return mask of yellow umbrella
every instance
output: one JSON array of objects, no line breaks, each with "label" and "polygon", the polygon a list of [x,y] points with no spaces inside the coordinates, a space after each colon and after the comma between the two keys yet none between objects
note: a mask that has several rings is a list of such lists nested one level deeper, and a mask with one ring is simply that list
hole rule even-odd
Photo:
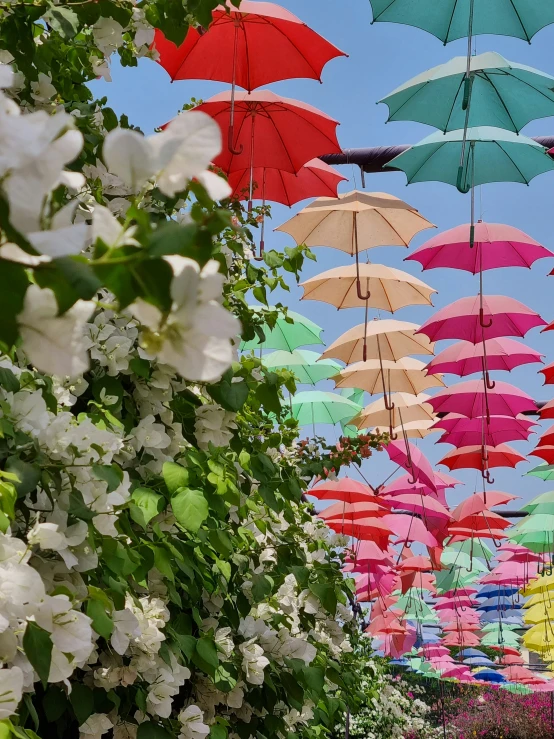
[{"label": "yellow umbrella", "polygon": [[[291,235],[297,244],[305,244],[309,246],[324,246],[338,249],[356,257],[356,265],[359,266],[359,252],[378,246],[408,246],[413,237],[422,230],[435,227],[414,208],[403,201],[389,194],[354,191],[339,195],[338,199],[319,198],[303,209],[295,216],[276,229]],[[360,300],[367,300],[370,296],[361,294],[361,286],[358,278],[357,283],[357,293]]]},{"label": "yellow umbrella", "polygon": [[554,588],[554,574],[546,576],[540,576],[530,582],[522,593],[525,596],[533,595]]},{"label": "yellow umbrella", "polygon": [[526,611],[524,618],[526,624],[539,624],[548,621],[554,621],[554,601],[551,605],[537,604]]},{"label": "yellow umbrella", "polygon": [[390,396],[392,411],[385,406],[385,399],[381,398],[370,404],[350,421],[348,423],[355,426],[359,429],[364,429],[374,426],[384,427],[389,425],[395,427],[405,425],[414,421],[436,420],[432,406],[427,402],[431,396],[424,393],[416,395],[398,392]]},{"label": "yellow umbrella", "polygon": [[372,394],[383,392],[399,391],[416,395],[432,387],[445,387],[439,375],[427,375],[424,371],[425,363],[411,357],[406,357],[397,361],[371,359],[364,362],[359,362],[350,365],[331,378],[335,383],[335,388],[351,387],[360,389]]},{"label": "yellow umbrella", "polygon": [[547,589],[543,592],[537,593],[529,598],[529,600],[525,601],[522,605],[524,609],[529,609],[539,604],[550,603],[554,604],[554,593],[551,589]]},{"label": "yellow umbrella", "polygon": [[304,289],[303,300],[316,300],[330,304],[339,309],[364,306],[393,312],[410,305],[432,305],[430,296],[437,291],[422,281],[403,271],[379,264],[359,264],[359,275],[362,285],[371,296],[366,300],[360,300],[357,291],[357,271],[355,265],[343,266],[328,270],[305,281],[301,285]]}]

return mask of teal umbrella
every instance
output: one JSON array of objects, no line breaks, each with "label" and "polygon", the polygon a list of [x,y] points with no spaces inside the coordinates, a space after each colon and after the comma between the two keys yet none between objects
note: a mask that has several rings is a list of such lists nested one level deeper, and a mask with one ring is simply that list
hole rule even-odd
[{"label": "teal umbrella", "polygon": [[524,474],[537,477],[545,481],[554,480],[554,465],[549,465],[545,463],[541,463],[541,464]]},{"label": "teal umbrella", "polygon": [[340,364],[331,359],[326,359],[320,360],[321,355],[316,352],[305,350],[295,350],[291,352],[279,350],[266,355],[262,358],[262,364],[269,369],[287,369],[294,373],[300,383],[314,385],[318,382],[329,378],[337,374],[343,368]]},{"label": "teal umbrella", "polygon": [[390,161],[385,167],[405,171],[409,184],[417,182],[438,181],[456,186],[462,192],[468,192],[470,187],[492,182],[516,182],[527,184],[537,175],[554,170],[554,163],[543,146],[528,138],[499,128],[487,127],[468,128],[466,136],[461,129],[445,134],[441,132],[434,133]]},{"label": "teal umbrella", "polygon": [[361,410],[361,406],[344,397],[334,393],[314,390],[297,393],[290,400],[290,413],[302,426],[313,424],[315,433],[315,424],[335,424],[343,420],[352,418]]},{"label": "teal umbrella", "polygon": [[[241,342],[241,350],[262,349],[274,349],[292,352],[300,346],[318,344],[325,344],[320,336],[323,329],[304,316],[289,310],[286,315],[282,313],[278,316],[274,327],[263,325],[265,337],[264,343],[260,343],[258,338],[247,341]],[[253,306],[253,311],[262,311],[261,307]],[[277,310],[270,307],[269,310]]]},{"label": "teal umbrella", "polygon": [[468,36],[470,27],[473,35],[488,34],[510,36],[529,41],[541,29],[554,22],[554,4],[542,0],[370,0],[373,13],[373,22],[390,22],[413,26],[429,32],[445,43]]},{"label": "teal umbrella", "polygon": [[444,132],[476,126],[494,126],[517,133],[531,120],[554,115],[554,77],[527,66],[510,62],[496,52],[488,52],[470,58],[470,84],[466,85],[467,57],[456,57],[445,64],[433,68],[415,77],[381,100],[389,109],[389,121],[415,121],[433,126]]}]

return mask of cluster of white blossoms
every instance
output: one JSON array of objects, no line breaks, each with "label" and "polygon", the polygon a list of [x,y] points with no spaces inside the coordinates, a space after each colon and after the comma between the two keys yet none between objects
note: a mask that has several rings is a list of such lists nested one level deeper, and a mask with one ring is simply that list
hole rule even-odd
[{"label": "cluster of white blossoms", "polygon": [[92,55],[90,61],[97,76],[103,77],[106,82],[111,82],[110,66],[110,58],[114,52],[124,44],[124,33],[131,32],[133,36],[134,56],[138,58],[147,56],[154,59],[158,58],[158,53],[149,47],[153,44],[155,29],[146,21],[143,9],[135,6],[132,12],[132,16],[128,25],[124,27],[114,18],[106,17],[100,17],[91,29],[92,34],[96,48],[102,56],[96,54]]}]

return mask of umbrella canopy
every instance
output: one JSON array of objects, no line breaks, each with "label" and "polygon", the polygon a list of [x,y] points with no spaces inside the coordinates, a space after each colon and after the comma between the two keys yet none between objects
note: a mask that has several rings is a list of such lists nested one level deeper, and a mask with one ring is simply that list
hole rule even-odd
[{"label": "umbrella canopy", "polygon": [[412,516],[398,513],[394,513],[383,517],[381,520],[397,535],[400,541],[409,542],[418,542],[433,547],[438,545],[436,538],[432,535],[421,520]]},{"label": "umbrella canopy", "polygon": [[348,179],[318,158],[314,158],[301,167],[299,171],[295,174],[275,168],[255,168],[252,172],[248,169],[235,171],[229,174],[228,181],[233,191],[231,197],[240,200],[248,200],[250,196],[250,178],[253,180],[252,194],[254,199],[259,199],[277,202],[290,207],[303,199],[322,196],[338,198],[337,190],[339,183]]},{"label": "umbrella canopy", "polygon": [[438,311],[425,322],[415,333],[425,335],[432,341],[444,339],[460,339],[476,344],[480,341],[499,337],[512,336],[523,337],[532,328],[546,325],[546,321],[528,307],[512,298],[499,295],[491,295],[482,297],[470,296],[458,300]]},{"label": "umbrella canopy", "polygon": [[474,671],[474,676],[477,680],[495,683],[502,683],[506,682],[506,677],[498,672],[493,670],[484,668]]},{"label": "umbrella canopy", "polygon": [[544,481],[554,480],[554,465],[541,464],[526,473],[528,475],[540,478]]},{"label": "umbrella canopy", "polygon": [[458,449],[454,449],[442,458],[438,463],[447,466],[450,470],[461,469],[475,469],[483,471],[486,467],[490,468],[501,467],[510,467],[515,468],[519,462],[526,461],[524,457],[505,444],[494,447],[485,447],[485,453],[487,464],[484,464],[483,455],[483,449],[481,445],[463,447]]},{"label": "umbrella canopy", "polygon": [[374,493],[365,485],[348,477],[345,477],[338,480],[331,481],[327,480],[309,489],[307,494],[321,500],[339,500],[348,503],[353,503],[364,502],[375,499]]},{"label": "umbrella canopy", "polygon": [[448,520],[452,518],[447,508],[434,498],[428,495],[418,494],[410,494],[406,493],[387,497],[381,493],[376,499],[384,506],[412,512],[416,513],[424,518],[431,517],[442,518]]},{"label": "umbrella canopy", "polygon": [[[291,352],[303,345],[324,344],[321,335],[323,329],[307,318],[293,311],[288,310],[286,314],[280,311],[273,327],[269,327],[266,323],[262,326],[265,337],[262,344],[258,338],[241,342],[241,350],[264,349],[276,349]],[[256,306],[251,306],[251,310],[262,311]],[[270,311],[279,309],[270,307]]]},{"label": "umbrella canopy", "polygon": [[387,509],[379,505],[374,495],[374,500],[366,500],[361,502],[351,503],[341,502],[335,503],[327,507],[318,513],[318,516],[324,520],[336,520],[340,517],[350,521],[371,517],[378,518],[387,515]]},{"label": "umbrella canopy", "polygon": [[432,407],[429,403],[430,396],[423,393],[414,396],[406,393],[394,393],[389,397],[394,407],[392,411],[387,410],[383,397],[365,407],[350,423],[360,429],[365,429],[373,426],[382,427],[389,426],[392,413],[392,426],[399,426],[401,419],[404,424],[412,421],[425,420],[434,420],[435,416]]},{"label": "umbrella canopy", "polygon": [[354,191],[339,195],[339,201],[319,198],[303,209],[299,213],[276,229],[291,235],[297,244],[305,244],[309,246],[328,246],[355,256],[357,250],[361,251],[378,246],[408,246],[413,237],[422,230],[435,227],[414,208],[396,197],[386,193],[370,193]]},{"label": "umbrella canopy", "polygon": [[355,414],[361,410],[359,406],[346,398],[334,393],[314,390],[297,393],[290,399],[292,415],[298,421],[301,426],[312,424],[334,424]]},{"label": "umbrella canopy", "polygon": [[212,20],[207,31],[190,26],[184,41],[179,47],[167,39],[157,28],[153,44],[159,55],[157,61],[168,73],[172,80],[197,79],[234,83],[249,91],[276,81],[294,78],[309,78],[321,81],[321,72],[326,63],[334,58],[345,54],[319,35],[286,9],[269,2],[253,2],[249,0],[242,0],[238,8],[230,3],[216,7],[212,12]]},{"label": "umbrella canopy", "polygon": [[502,338],[488,339],[483,347],[482,341],[475,344],[469,341],[461,341],[448,347],[441,352],[428,363],[426,368],[429,373],[449,373],[463,377],[475,373],[483,371],[483,364],[486,353],[486,362],[488,370],[499,370],[510,371],[516,367],[530,363],[540,363],[543,355],[519,342],[509,338]]},{"label": "umbrella canopy", "polygon": [[393,428],[393,434],[397,435],[404,433],[407,438],[412,438],[421,439],[433,433],[438,432],[438,429],[434,428],[434,420],[420,420],[402,424],[404,425]]},{"label": "umbrella canopy", "polygon": [[385,447],[390,459],[408,471],[411,475],[414,482],[419,482],[425,485],[435,492],[437,491],[435,479],[431,465],[418,447],[407,441],[390,441]]},{"label": "umbrella canopy", "polygon": [[[533,432],[532,427],[537,425],[523,417],[497,416],[491,416],[488,422],[483,418],[467,418],[458,414],[448,414],[444,419],[440,419],[433,425],[437,427],[446,420],[447,425],[452,425],[453,429],[445,432],[436,443],[449,443],[457,447],[468,446],[484,443],[489,446],[496,446],[506,442],[520,440],[527,440]],[[447,420],[451,416],[456,416],[455,423],[449,424]]]},{"label": "umbrella canopy", "polygon": [[539,371],[541,373],[544,375],[544,385],[554,384],[554,363],[548,365]]},{"label": "umbrella canopy", "polygon": [[[359,267],[360,280],[365,292],[371,293],[367,303],[368,307],[394,312],[409,305],[431,305],[431,295],[437,291],[406,272],[380,264],[362,263]],[[318,300],[332,305],[339,309],[355,307],[365,307],[366,302],[358,297],[356,285],[357,273],[355,264],[333,268],[299,284],[304,288],[303,300]]]},{"label": "umbrella canopy", "polygon": [[[237,133],[232,149],[226,148],[215,158],[213,164],[223,170],[226,174],[263,167],[278,169],[295,174],[308,161],[325,153],[340,153],[341,149],[335,134],[338,122],[306,103],[280,96],[268,90],[251,93],[236,93],[234,97],[234,120]],[[195,108],[209,114],[218,124],[226,141],[230,127],[232,96],[231,92],[224,92],[210,98]]]},{"label": "umbrella canopy", "polygon": [[493,507],[506,504],[517,498],[518,496],[511,494],[498,491],[487,490],[486,493],[475,493],[464,500],[454,508],[451,515],[454,520],[459,521],[466,517],[488,510]]},{"label": "umbrella canopy", "polygon": [[326,349],[322,356],[338,359],[348,364],[359,361],[363,361],[364,339],[366,347],[366,359],[378,359],[380,354],[382,360],[395,361],[412,354],[421,355],[432,355],[434,346],[425,336],[415,335],[420,327],[416,324],[409,322],[392,319],[376,320],[361,324],[345,332]]},{"label": "umbrella canopy", "polygon": [[445,268],[459,269],[475,274],[482,270],[504,267],[529,267],[538,259],[554,256],[552,252],[518,229],[507,225],[480,221],[474,225],[474,244],[471,248],[471,225],[467,224],[456,227],[435,236],[404,259],[419,262],[424,269]]},{"label": "umbrella canopy", "polygon": [[389,121],[415,121],[433,126],[444,132],[461,129],[465,126],[494,126],[517,133],[531,120],[554,115],[554,78],[530,67],[510,62],[496,52],[486,52],[470,58],[469,77],[471,81],[468,88],[466,77],[468,65],[466,56],[455,57],[448,62],[425,71],[402,85],[380,101],[389,107]]},{"label": "umbrella canopy", "polygon": [[414,572],[423,572],[432,571],[433,567],[429,559],[426,557],[420,555],[409,557],[402,561],[397,567],[397,571]]},{"label": "umbrella canopy", "polygon": [[[433,408],[436,413],[457,413],[470,418],[481,417],[485,415],[485,390],[483,380],[464,381],[439,392],[427,401]],[[514,417],[526,411],[536,411],[536,405],[531,397],[519,389],[505,382],[497,381],[495,387],[487,391],[488,405],[491,416],[507,415]]]},{"label": "umbrella canopy", "polygon": [[425,363],[414,358],[406,357],[396,361],[370,359],[364,362],[359,362],[349,365],[332,378],[337,388],[352,387],[362,389],[370,394],[381,393],[384,381],[388,392],[398,391],[417,395],[423,391],[433,387],[445,387],[444,383],[437,375],[424,373]]},{"label": "umbrella canopy", "polygon": [[[464,136],[464,130],[452,131],[446,134],[439,132],[432,134],[388,162],[383,167],[405,171],[409,184],[428,181],[438,181],[455,186],[462,192],[467,192],[471,187],[493,182],[512,182],[527,184],[538,175],[554,170],[554,161],[548,156],[546,148],[529,138],[498,128],[486,127],[469,128]],[[464,149],[463,164],[459,171],[462,149]]]},{"label": "umbrella canopy", "polygon": [[540,408],[539,412],[539,416],[541,420],[550,419],[554,419],[554,399],[549,401]]},{"label": "umbrella canopy", "polygon": [[549,465],[554,464],[554,445],[541,445],[529,452],[529,456],[534,456],[538,457],[542,459]]},{"label": "umbrella canopy", "polygon": [[322,380],[330,378],[340,371],[341,367],[339,364],[329,359],[324,359],[320,361],[321,355],[313,351],[297,349],[291,352],[283,351],[275,351],[269,354],[264,355],[262,359],[262,363],[266,368],[271,369],[277,368],[282,369],[287,369],[294,373],[300,383],[313,385]]}]

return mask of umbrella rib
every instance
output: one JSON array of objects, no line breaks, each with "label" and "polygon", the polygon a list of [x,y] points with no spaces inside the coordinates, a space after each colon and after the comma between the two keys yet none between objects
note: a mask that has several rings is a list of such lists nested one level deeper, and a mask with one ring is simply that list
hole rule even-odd
[{"label": "umbrella rib", "polygon": [[521,27],[525,35],[525,38],[529,44],[531,41],[519,13],[515,5],[514,0],[510,0],[510,4],[512,5],[514,12]]},{"label": "umbrella rib", "polygon": [[[271,125],[273,126],[275,132],[283,147],[283,149],[289,161],[291,166],[293,169],[293,173],[296,173],[295,166],[292,160],[287,147],[273,117],[274,116],[268,116],[268,120],[271,121]],[[298,113],[294,113],[295,116],[298,116]]]},{"label": "umbrella rib", "polygon": [[408,180],[409,183],[413,182],[414,178],[431,159],[434,155],[440,151],[445,144],[441,144],[436,148],[432,152],[421,164]]},{"label": "umbrella rib", "polygon": [[457,92],[453,99],[452,106],[450,112],[446,121],[446,125],[443,131],[445,134],[448,129],[451,120],[456,104],[456,102],[464,84],[464,79],[465,75],[463,75],[459,84]]},{"label": "umbrella rib", "polygon": [[[286,205],[290,208],[292,205],[289,198],[286,186],[284,179],[284,171],[278,168],[277,172],[283,188],[284,198],[287,200]],[[264,197],[265,195],[265,190],[264,192]]]},{"label": "umbrella rib", "polygon": [[487,80],[492,87],[513,126],[516,133],[519,133],[519,130],[513,118],[500,93],[491,78],[488,74],[484,73],[484,75]]},{"label": "umbrella rib", "polygon": [[453,3],[452,11],[448,25],[447,30],[447,32],[444,41],[445,45],[447,43],[450,33],[455,13],[456,9],[458,5],[458,0],[455,0],[454,5]]},{"label": "umbrella rib", "polygon": [[525,184],[529,184],[529,182],[525,177],[519,168],[510,155],[504,148],[499,141],[495,140],[495,142],[499,147],[505,154],[511,162],[522,178]]},{"label": "umbrella rib", "polygon": [[394,4],[395,0],[391,0],[389,4],[379,13],[375,16],[375,14],[373,18],[373,22],[378,21],[379,17],[381,16]]},{"label": "umbrella rib", "polygon": [[378,214],[387,224],[398,237],[401,238],[407,248],[408,245],[405,242],[405,241],[401,235],[388,219],[378,210],[376,208],[376,211]]},{"label": "umbrella rib", "polygon": [[[321,75],[320,75],[304,53],[304,52],[300,50],[296,44],[292,42],[290,38],[285,34],[283,30],[274,24],[268,23],[268,25],[272,25],[274,29],[278,31],[286,40],[298,53],[306,63],[311,70],[317,75],[316,79],[321,83]],[[310,30],[309,27],[304,24],[303,25]]]},{"label": "umbrella rib", "polygon": [[[512,73],[508,73],[502,71],[496,72],[499,76],[512,77],[525,86],[531,88],[535,92],[545,98],[550,102],[554,103],[554,99],[553,97],[534,85],[518,76]],[[545,117],[550,117],[548,116],[542,116]]]}]

